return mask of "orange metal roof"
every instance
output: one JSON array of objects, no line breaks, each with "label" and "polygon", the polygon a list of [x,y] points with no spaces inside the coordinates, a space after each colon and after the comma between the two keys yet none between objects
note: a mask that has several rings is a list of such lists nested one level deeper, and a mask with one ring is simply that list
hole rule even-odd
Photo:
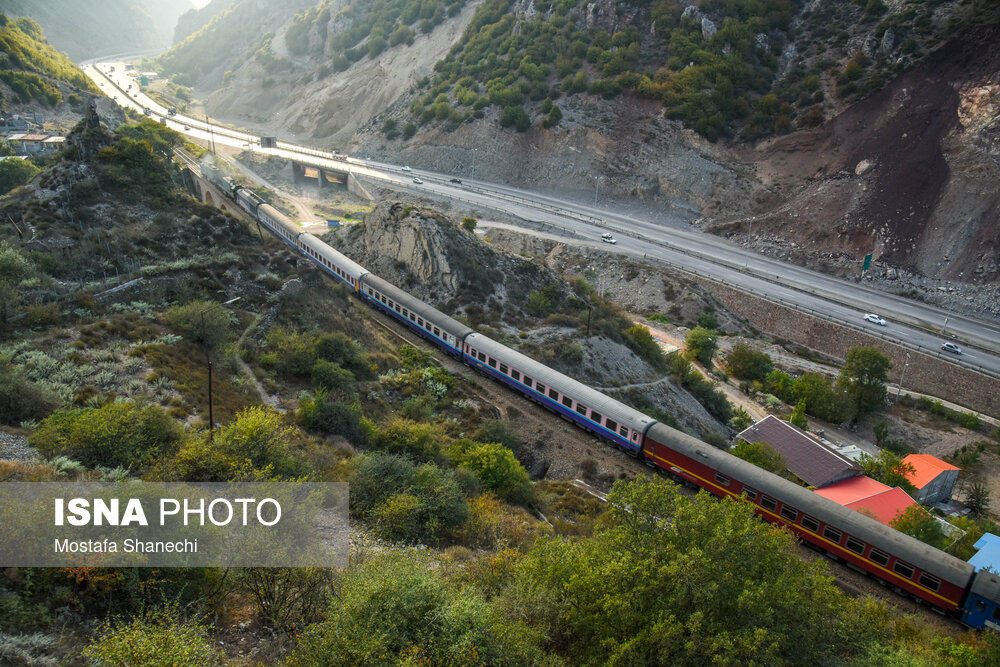
[{"label": "orange metal roof", "polygon": [[916,502],[899,487],[896,487],[850,503],[845,506],[856,511],[862,511],[873,514],[877,520],[887,525],[901,512]]},{"label": "orange metal roof", "polygon": [[933,456],[925,454],[910,454],[903,459],[903,462],[912,465],[915,473],[907,475],[908,480],[918,489],[922,489],[944,471],[956,470],[960,470],[960,468],[945,462]]},{"label": "orange metal roof", "polygon": [[857,476],[814,490],[815,493],[842,505],[846,505],[852,502],[889,490],[890,487],[866,476]]}]

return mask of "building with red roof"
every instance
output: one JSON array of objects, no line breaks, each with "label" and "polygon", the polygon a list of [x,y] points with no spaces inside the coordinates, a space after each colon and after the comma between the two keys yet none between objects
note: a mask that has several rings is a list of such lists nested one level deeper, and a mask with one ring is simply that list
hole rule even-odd
[{"label": "building with red roof", "polygon": [[933,456],[925,454],[909,454],[902,461],[913,467],[913,472],[907,475],[907,479],[917,488],[916,499],[922,504],[927,505],[938,502],[946,502],[951,498],[960,469]]},{"label": "building with red roof", "polygon": [[839,504],[872,517],[888,526],[901,512],[918,503],[899,487],[890,487],[866,476],[858,476],[838,482],[816,490],[814,492]]}]

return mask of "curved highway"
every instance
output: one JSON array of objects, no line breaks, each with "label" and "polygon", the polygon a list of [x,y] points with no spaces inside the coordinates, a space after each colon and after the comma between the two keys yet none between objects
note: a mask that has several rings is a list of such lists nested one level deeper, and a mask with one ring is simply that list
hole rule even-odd
[{"label": "curved highway", "polygon": [[[607,249],[664,263],[798,309],[969,368],[1000,378],[1000,324],[970,318],[753,253],[718,237],[683,230],[514,187],[464,178],[458,183],[453,176],[421,170],[404,170],[402,166],[361,160],[278,140],[277,148],[261,149],[260,137],[180,115],[168,116],[168,110],[142,93],[136,83],[124,72],[122,63],[96,63],[81,67],[117,104],[137,110],[149,109],[151,117],[165,119],[167,126],[195,138],[253,150],[318,166],[346,171],[390,187],[433,198],[444,198],[503,212],[525,220],[545,224],[579,240],[594,244],[602,232],[613,231],[619,242],[614,246],[595,243]],[[965,347],[963,355],[953,355],[939,349],[945,340],[956,342]],[[884,327],[863,321],[865,312],[876,312],[889,321]]]}]

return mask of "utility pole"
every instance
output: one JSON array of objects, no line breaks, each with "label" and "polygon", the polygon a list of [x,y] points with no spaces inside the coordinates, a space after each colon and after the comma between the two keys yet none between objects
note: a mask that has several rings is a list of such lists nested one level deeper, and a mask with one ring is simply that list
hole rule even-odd
[{"label": "utility pole", "polygon": [[216,307],[228,305],[237,301],[242,297],[236,297],[221,304],[215,304],[204,309],[200,312],[201,320],[203,344],[206,362],[208,378],[208,397],[209,419],[209,442],[212,443],[214,438],[214,420],[213,397],[213,365],[210,356],[210,351],[206,334],[205,313],[209,310]]},{"label": "utility pole", "polygon": [[897,385],[897,392],[896,403],[900,399],[902,385],[905,377],[905,373],[909,365],[910,355],[909,351],[906,354],[906,362],[904,363],[904,367],[901,373],[900,379]]}]

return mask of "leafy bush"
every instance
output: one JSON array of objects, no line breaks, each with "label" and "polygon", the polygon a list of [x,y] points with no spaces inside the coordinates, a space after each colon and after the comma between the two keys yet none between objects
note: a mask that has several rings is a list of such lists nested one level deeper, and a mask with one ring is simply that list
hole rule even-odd
[{"label": "leafy bush", "polygon": [[533,494],[530,478],[522,465],[516,458],[511,450],[499,443],[483,443],[467,440],[461,440],[454,443],[449,450],[449,455],[457,465],[472,470],[485,488],[495,493],[501,498],[513,503],[525,505],[530,502]]},{"label": "leafy bush", "polygon": [[719,333],[701,326],[699,326],[689,331],[685,339],[685,343],[687,352],[690,357],[699,361],[707,368],[711,367],[712,358],[718,345],[717,340]]},{"label": "leafy bush", "polygon": [[410,541],[438,541],[462,525],[468,516],[468,506],[454,474],[429,463],[416,465],[406,457],[378,452],[371,452],[354,457],[351,461],[349,481],[351,485],[350,508],[353,516],[372,522],[376,531],[386,538]]},{"label": "leafy bush", "polygon": [[0,195],[5,194],[11,190],[30,181],[40,170],[27,160],[15,159],[5,159],[0,161]]},{"label": "leafy bush", "polygon": [[626,343],[629,347],[654,368],[661,369],[665,368],[666,364],[663,353],[659,346],[653,338],[648,328],[640,324],[636,324],[623,331]]},{"label": "leafy bush", "polygon": [[769,374],[773,369],[773,363],[770,357],[765,353],[757,351],[745,343],[738,343],[730,350],[725,359],[725,364],[731,374],[739,379],[764,382]]},{"label": "leafy bush", "polygon": [[424,423],[419,423],[408,419],[398,418],[393,420],[378,430],[371,437],[371,447],[393,454],[405,455],[416,461],[433,461],[440,457],[443,433],[440,426]]},{"label": "leafy bush", "polygon": [[311,375],[314,385],[322,389],[346,391],[352,386],[355,380],[354,375],[349,371],[343,368],[337,363],[328,361],[325,359],[317,359],[312,368]]},{"label": "leafy bush", "polygon": [[326,619],[309,627],[302,635],[292,656],[292,663],[333,667],[369,664],[424,664],[447,665],[476,664],[514,665],[543,664],[547,661],[541,649],[541,636],[520,621],[506,616],[501,610],[488,604],[475,587],[450,585],[424,558],[410,551],[380,554],[348,570],[340,584],[336,601],[330,605]]},{"label": "leafy bush", "polygon": [[99,408],[62,410],[48,417],[30,439],[30,443],[48,458],[63,455],[89,466],[124,467],[134,471],[141,471],[151,466],[163,457],[172,455],[178,448],[183,438],[183,429],[160,406],[141,406],[135,403],[111,403]]},{"label": "leafy bush", "polygon": [[296,479],[308,473],[308,466],[291,452],[291,442],[295,431],[285,423],[282,416],[269,407],[255,406],[241,411],[232,422],[218,431],[212,441],[204,437],[191,439],[168,465],[168,469],[180,480],[205,482],[251,481],[258,479]]},{"label": "leafy bush", "polygon": [[15,426],[26,420],[39,420],[47,416],[61,404],[59,398],[48,389],[26,378],[21,372],[10,365],[0,363],[0,423]]},{"label": "leafy bush", "polygon": [[356,445],[366,445],[368,440],[368,430],[363,426],[358,412],[345,404],[330,397],[326,391],[320,390],[311,395],[306,395],[299,399],[299,409],[297,416],[300,424],[307,429],[330,435],[341,435]]},{"label": "leafy bush", "polygon": [[104,624],[98,635],[83,651],[83,655],[91,664],[100,666],[133,665],[142,665],[146,667],[209,667],[223,664],[223,655],[215,646],[208,627],[197,622],[182,620],[177,609],[172,607],[164,610],[151,611],[131,620]]}]

